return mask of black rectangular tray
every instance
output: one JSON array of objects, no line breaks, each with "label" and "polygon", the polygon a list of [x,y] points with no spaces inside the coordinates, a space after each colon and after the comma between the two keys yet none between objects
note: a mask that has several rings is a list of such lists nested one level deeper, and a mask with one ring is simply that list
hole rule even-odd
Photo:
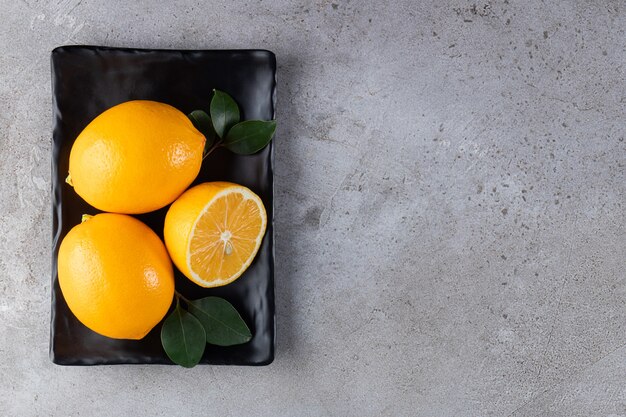
[{"label": "black rectangular tray", "polygon": [[[196,109],[208,109],[211,91],[215,88],[228,92],[237,102],[245,119],[273,119],[275,114],[276,60],[273,53],[263,50],[159,50],[116,48],[93,46],[62,46],[52,51],[52,81],[54,124],[52,150],[53,247],[52,256],[52,305],[50,355],[53,363],[65,365],[132,364],[171,364],[160,345],[160,323],[144,338],[138,341],[110,339],[97,334],[80,323],[71,312],[65,302],[57,281],[57,254],[60,243],[69,230],[80,222],[82,214],[95,214],[100,212],[83,201],[65,182],[68,170],[69,155],[74,139],[90,121],[106,109],[125,101],[139,99],[155,100],[172,105],[187,114]],[[268,214],[268,229],[260,249],[250,268],[235,282],[224,287],[205,289],[194,284],[176,270],[176,289],[190,299],[213,295],[224,297],[234,305],[251,328],[253,335],[252,341],[239,346],[223,347],[207,345],[201,364],[264,365],[271,363],[274,357],[275,332],[273,230],[273,147],[271,143],[267,148],[252,156],[239,156],[220,148],[205,159],[200,173],[194,184],[219,180],[231,181],[247,186],[262,198]],[[166,208],[154,212],[136,216],[162,237]]]}]

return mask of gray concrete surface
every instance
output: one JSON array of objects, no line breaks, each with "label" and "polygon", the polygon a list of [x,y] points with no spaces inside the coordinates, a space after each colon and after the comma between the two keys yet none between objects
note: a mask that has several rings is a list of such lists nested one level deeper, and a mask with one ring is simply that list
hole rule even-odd
[{"label": "gray concrete surface", "polygon": [[[90,0],[0,0],[0,353],[0,414],[4,416],[122,416],[126,415],[301,416],[626,416],[625,123],[626,5],[621,1],[395,1],[388,5],[381,1],[213,1],[109,2]],[[178,48],[267,48],[276,52],[279,63],[279,132],[276,144],[277,303],[278,333],[276,361],[267,368],[134,366],[71,368],[55,366],[48,359],[50,288],[50,153],[51,127],[49,51],[61,44]]]}]

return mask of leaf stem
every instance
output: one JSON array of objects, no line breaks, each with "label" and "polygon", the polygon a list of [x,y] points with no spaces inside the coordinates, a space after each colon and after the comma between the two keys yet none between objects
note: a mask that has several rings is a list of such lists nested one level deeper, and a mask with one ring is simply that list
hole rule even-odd
[{"label": "leaf stem", "polygon": [[203,156],[202,159],[202,161],[218,147],[222,145],[220,144],[224,141],[220,140],[213,145],[209,149]]},{"label": "leaf stem", "polygon": [[190,304],[190,300],[183,296],[182,294],[175,290],[175,294],[177,302],[177,306],[179,304],[179,300],[182,299],[185,303],[189,305]]}]

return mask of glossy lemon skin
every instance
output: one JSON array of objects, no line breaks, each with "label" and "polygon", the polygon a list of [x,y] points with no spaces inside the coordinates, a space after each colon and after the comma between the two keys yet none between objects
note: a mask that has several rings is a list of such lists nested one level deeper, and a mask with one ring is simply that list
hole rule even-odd
[{"label": "glossy lemon skin", "polygon": [[171,304],[174,293],[174,283],[173,268],[163,243],[150,228],[138,220],[126,215],[105,213],[92,217],[71,229],[60,245],[58,256],[58,280],[64,298],[73,314],[86,326],[97,333],[114,339],[141,339],[165,316]]},{"label": "glossy lemon skin", "polygon": [[175,200],[192,182],[197,176],[201,167],[205,138],[192,124],[185,114],[173,107],[163,103],[143,100],[136,100],[119,104],[107,110],[95,118],[78,136],[71,149],[69,164],[69,173],[74,190],[92,206],[103,211],[132,214],[150,212],[163,207]]}]

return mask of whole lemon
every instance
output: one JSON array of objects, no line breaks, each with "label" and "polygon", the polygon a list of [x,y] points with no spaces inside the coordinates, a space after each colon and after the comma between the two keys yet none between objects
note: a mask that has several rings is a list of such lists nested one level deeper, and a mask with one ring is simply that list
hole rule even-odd
[{"label": "whole lemon", "polygon": [[205,138],[193,125],[186,115],[170,105],[153,101],[138,100],[121,103],[103,112],[87,125],[74,142],[70,153],[68,181],[79,195],[91,205],[103,211],[132,214],[149,212],[163,207],[175,200],[195,179],[201,167]]},{"label": "whole lemon", "polygon": [[64,298],[72,312],[85,326],[104,336],[119,339],[142,339],[164,316],[170,307],[174,294],[173,266],[162,241],[150,228],[137,219],[121,214],[104,213],[93,216],[70,230],[61,243],[58,255],[58,279]]}]

